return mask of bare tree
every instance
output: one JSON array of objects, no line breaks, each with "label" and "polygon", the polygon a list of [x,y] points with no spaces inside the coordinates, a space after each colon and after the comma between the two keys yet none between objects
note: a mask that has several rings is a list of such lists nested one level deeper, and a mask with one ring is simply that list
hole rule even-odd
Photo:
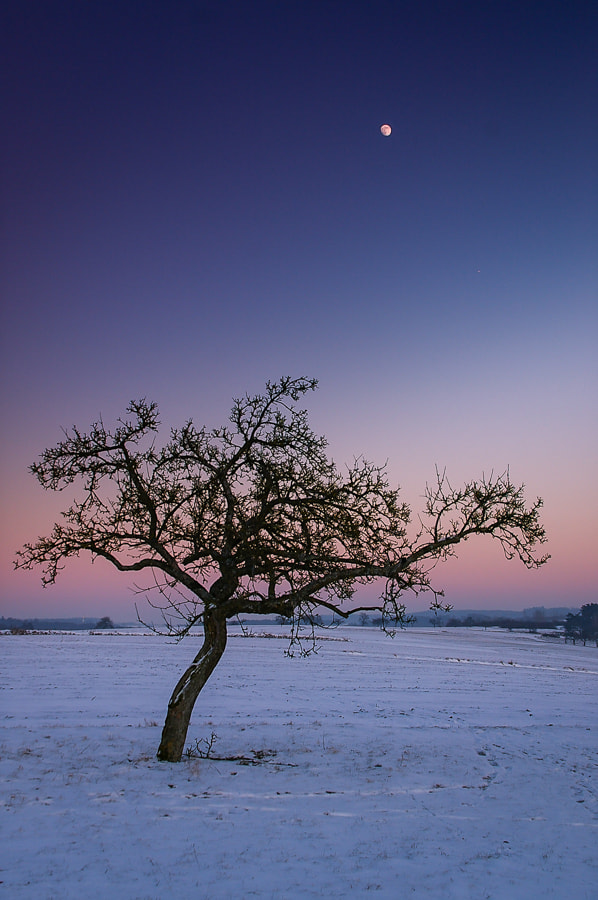
[{"label": "bare tree", "polygon": [[[316,388],[316,380],[284,378],[267,386],[263,394],[234,401],[229,425],[208,431],[188,421],[161,447],[156,442],[159,420],[156,405],[143,400],[129,404],[128,415],[110,432],[100,419],[86,434],[74,427],[58,445],[45,451],[31,469],[45,489],[60,490],[77,481],[83,490],[48,536],[24,546],[14,563],[18,569],[42,565],[44,585],[52,584],[67,559],[84,551],[105,559],[122,572],[152,572],[151,606],[160,609],[167,632],[183,638],[195,624],[203,625],[203,646],[172,692],[158,753],[159,760],[180,761],[195,700],[225,651],[228,620],[241,614],[278,615],[292,620],[295,639],[300,621],[313,621],[314,610],[325,608],[344,620],[353,613],[379,611],[386,627],[405,622],[404,593],[433,591],[432,607],[442,608],[441,595],[431,587],[430,572],[437,562],[453,554],[456,545],[476,534],[496,537],[508,558],[517,557],[529,568],[543,564],[548,557],[535,555],[534,548],[546,540],[539,516],[541,499],[526,507],[522,487],[513,486],[508,473],[453,488],[441,472],[426,492],[425,510],[413,535],[408,536],[411,511],[389,484],[385,469],[360,458],[341,471],[326,455],[326,440],[309,429],[306,412],[295,405],[305,393]],[[350,606],[356,587],[381,581],[381,597],[370,604]]]}]

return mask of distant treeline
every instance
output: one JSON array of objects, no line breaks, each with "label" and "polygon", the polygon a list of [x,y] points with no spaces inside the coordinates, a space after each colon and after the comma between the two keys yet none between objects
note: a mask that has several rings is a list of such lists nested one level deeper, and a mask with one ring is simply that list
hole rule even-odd
[{"label": "distant treeline", "polygon": [[[465,610],[448,613],[419,612],[405,617],[404,625],[414,625],[420,627],[498,627],[510,630],[514,629],[531,631],[556,629],[563,630],[571,618],[579,610],[565,607],[548,608],[542,607],[533,607],[522,611],[494,610]],[[342,622],[333,616],[314,614],[300,618],[302,623],[327,626],[340,624],[379,627],[384,624],[380,615],[362,612],[347,620]],[[279,616],[277,620],[279,624],[288,624],[289,620]],[[387,621],[386,625],[392,628],[393,622]]]},{"label": "distant treeline", "polygon": [[535,631],[539,628],[544,629],[552,629],[563,627],[565,623],[564,617],[544,618],[540,619],[533,617],[528,618],[520,617],[489,617],[468,615],[465,619],[453,616],[442,622],[443,627],[500,627],[510,630],[517,629],[522,630]]},{"label": "distant treeline", "polygon": [[108,616],[98,619],[94,617],[59,619],[24,619],[0,617],[0,630],[15,631],[47,631],[62,630],[66,631],[77,630],[85,630],[101,628],[114,628],[112,621]]}]

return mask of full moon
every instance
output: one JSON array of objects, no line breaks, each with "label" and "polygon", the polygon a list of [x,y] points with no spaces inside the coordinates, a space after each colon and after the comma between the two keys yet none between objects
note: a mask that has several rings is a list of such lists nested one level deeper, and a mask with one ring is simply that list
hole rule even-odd
[{"label": "full moon", "polygon": [[380,129],[382,135],[386,136],[390,136],[392,130],[390,125],[386,124],[383,124]]}]

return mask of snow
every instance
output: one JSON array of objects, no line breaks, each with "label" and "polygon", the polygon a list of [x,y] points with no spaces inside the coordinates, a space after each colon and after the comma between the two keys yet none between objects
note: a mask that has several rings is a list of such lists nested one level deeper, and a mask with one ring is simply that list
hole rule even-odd
[{"label": "snow", "polygon": [[232,635],[224,657],[198,701],[187,743],[214,738],[212,755],[247,760],[187,759],[175,766],[154,759],[169,693],[196,651],[196,639],[176,644],[147,633],[2,635],[0,770],[3,835],[0,845],[0,894],[12,898],[136,898],[294,898],[363,896],[529,900],[533,896],[587,900],[596,898],[598,811],[596,794],[598,649],[550,641],[537,635],[466,629],[407,629],[392,640],[373,628],[345,627],[326,634],[317,656],[286,659],[284,641]]}]

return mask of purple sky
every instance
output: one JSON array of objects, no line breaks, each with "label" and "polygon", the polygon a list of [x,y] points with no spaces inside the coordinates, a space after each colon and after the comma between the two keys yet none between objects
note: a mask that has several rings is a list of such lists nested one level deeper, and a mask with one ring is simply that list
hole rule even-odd
[{"label": "purple sky", "polygon": [[[285,374],[316,376],[321,389],[308,400],[313,428],[328,435],[332,453],[340,464],[358,454],[384,462],[416,511],[437,464],[456,482],[503,469],[545,499],[551,563],[537,573],[503,560],[499,546],[467,545],[459,560],[438,569],[436,580],[456,607],[574,606],[595,600],[598,284],[596,7],[591,2],[292,2],[127,2],[20,2],[5,5],[0,22],[3,138],[0,147],[2,178],[2,493],[0,615],[109,614],[121,621],[134,618],[131,582],[100,564],[79,560],[52,589],[42,590],[38,574],[11,571],[15,549],[48,529],[69,498],[44,494],[26,468],[41,450],[61,438],[61,426],[87,426],[100,415],[111,423],[134,397],[156,399],[168,426],[187,419],[215,426],[226,419],[232,398]],[[387,139],[378,130],[385,121],[393,126]]]}]

